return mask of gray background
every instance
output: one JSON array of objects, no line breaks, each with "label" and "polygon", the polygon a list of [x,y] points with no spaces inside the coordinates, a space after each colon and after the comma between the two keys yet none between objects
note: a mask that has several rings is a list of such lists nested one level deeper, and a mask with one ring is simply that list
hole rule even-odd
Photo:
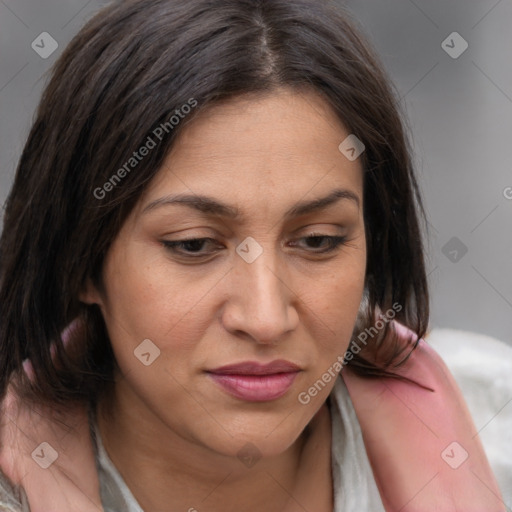
[{"label": "gray background", "polygon": [[[399,92],[409,119],[420,181],[428,213],[431,232],[428,251],[428,269],[432,295],[432,327],[449,327],[487,334],[512,344],[512,94],[512,0],[350,0],[345,3],[376,48]],[[107,2],[98,0],[0,0],[0,205],[4,204],[45,80],[45,73],[83,23]],[[42,59],[30,45],[43,32],[48,32],[60,45],[48,59]],[[452,58],[442,47],[443,40],[456,51],[462,46],[447,36],[457,31],[468,44],[468,49],[457,58]]]}]

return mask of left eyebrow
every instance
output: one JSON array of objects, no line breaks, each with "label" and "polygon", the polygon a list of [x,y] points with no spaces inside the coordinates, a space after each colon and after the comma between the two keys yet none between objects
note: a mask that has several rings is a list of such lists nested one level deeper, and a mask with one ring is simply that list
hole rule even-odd
[{"label": "left eyebrow", "polygon": [[360,207],[360,201],[358,195],[351,191],[346,189],[335,189],[326,196],[312,200],[299,202],[291,208],[285,213],[285,218],[290,218],[312,213],[323,210],[341,200],[349,200],[355,202],[358,208]]},{"label": "left eyebrow", "polygon": [[[176,195],[171,195],[160,198],[152,202],[143,209],[143,214],[160,207],[171,205],[184,205],[206,214],[224,217],[239,221],[243,221],[245,217],[237,207],[223,203],[213,198],[203,195],[180,194]],[[327,195],[323,197],[299,202],[291,207],[285,214],[286,219],[308,214],[323,210],[341,200],[348,200],[353,202],[360,208],[360,200],[358,195],[351,191],[346,189],[334,189]]]}]

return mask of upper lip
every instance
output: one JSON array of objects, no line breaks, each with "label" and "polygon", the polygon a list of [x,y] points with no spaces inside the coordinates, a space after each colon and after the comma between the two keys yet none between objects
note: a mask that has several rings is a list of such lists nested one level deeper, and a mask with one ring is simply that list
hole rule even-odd
[{"label": "upper lip", "polygon": [[283,373],[288,373],[297,372],[301,370],[300,366],[285,360],[276,360],[266,364],[262,364],[258,362],[249,361],[222,366],[212,370],[209,370],[209,373],[229,375],[269,375]]}]

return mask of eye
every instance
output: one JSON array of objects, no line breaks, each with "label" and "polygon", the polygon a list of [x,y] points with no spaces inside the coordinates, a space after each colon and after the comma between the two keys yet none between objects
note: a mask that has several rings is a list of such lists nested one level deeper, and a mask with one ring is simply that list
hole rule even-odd
[{"label": "eye", "polygon": [[[314,249],[320,247],[321,250],[316,250],[311,252],[322,254],[335,251],[338,247],[346,242],[346,236],[333,236],[314,233],[300,239],[298,240],[306,240],[311,241]],[[325,247],[325,244],[321,243],[327,241],[327,248],[321,249],[322,245]]]},{"label": "eye", "polygon": [[208,253],[201,250],[207,242],[213,243],[212,242],[216,243],[215,239],[207,238],[192,238],[188,239],[172,241],[162,241],[163,245],[171,252],[179,254],[183,254],[189,257],[195,257],[207,255]]}]

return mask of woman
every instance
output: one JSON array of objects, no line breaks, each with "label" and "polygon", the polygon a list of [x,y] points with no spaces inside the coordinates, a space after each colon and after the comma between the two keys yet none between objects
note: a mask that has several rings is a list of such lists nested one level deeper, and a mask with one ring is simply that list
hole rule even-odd
[{"label": "woman", "polygon": [[58,60],[26,144],[6,210],[0,249],[2,448],[0,456],[4,509],[40,511],[213,511],[482,510],[505,511],[499,490],[460,392],[442,360],[422,339],[428,326],[428,297],[419,219],[421,201],[393,91],[373,55],[342,12],[314,1],[205,1],[136,0],[113,3],[88,22]]}]

